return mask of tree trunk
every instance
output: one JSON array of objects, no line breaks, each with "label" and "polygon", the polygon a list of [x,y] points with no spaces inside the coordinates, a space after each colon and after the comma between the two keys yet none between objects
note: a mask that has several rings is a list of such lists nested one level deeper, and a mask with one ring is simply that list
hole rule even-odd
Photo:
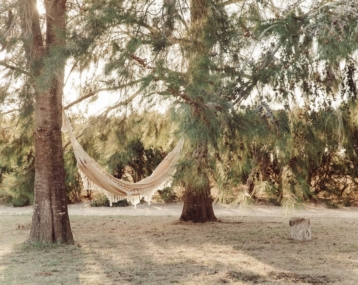
[{"label": "tree trunk", "polygon": [[205,170],[207,151],[207,146],[202,144],[200,148],[199,146],[194,153],[195,163],[193,166],[188,169],[191,174],[195,172],[195,176],[193,176],[189,173],[187,173],[189,179],[185,183],[184,203],[181,217],[180,218],[181,221],[191,221],[195,223],[201,223],[213,221],[218,220],[215,216],[212,203],[214,202],[211,196],[211,191],[209,178]]},{"label": "tree trunk", "polygon": [[39,20],[36,8],[36,0],[32,0],[28,7],[31,11],[32,19],[32,45],[31,50],[33,73],[37,78],[35,78],[36,101],[35,112],[36,121],[34,134],[35,138],[35,189],[34,210],[30,235],[30,242],[63,243],[73,243],[73,238],[70,225],[67,207],[67,202],[65,182],[65,175],[62,145],[61,123],[62,123],[62,94],[64,74],[65,59],[56,59],[56,68],[48,82],[44,82],[42,86],[39,85],[38,79],[44,72],[44,66],[43,59],[50,55],[51,48],[62,46],[65,44],[65,0],[61,0],[45,1],[46,13],[46,47],[43,46],[43,38],[40,29]]},{"label": "tree trunk", "polygon": [[206,222],[217,221],[217,219],[214,213],[213,206],[213,200],[210,194],[210,186],[209,184],[205,186],[205,190],[201,188],[199,192],[189,187],[185,188],[184,199],[184,204],[182,212],[180,219],[182,221],[191,221],[195,223],[202,223]]},{"label": "tree trunk", "polygon": [[[188,175],[189,181],[185,183],[184,203],[181,217],[180,218],[181,221],[191,221],[196,223],[201,222],[201,223],[218,220],[215,216],[212,203],[213,201],[210,192],[211,190],[208,175],[206,172],[207,141],[201,141],[194,152],[194,157],[196,161],[195,166],[190,169]],[[201,86],[206,79],[206,73],[202,71],[209,70],[203,64],[205,57],[210,52],[210,47],[205,40],[205,36],[207,21],[208,11],[210,0],[190,0],[191,37],[194,39],[191,47],[188,70],[191,78],[192,90],[196,93],[204,90],[196,90],[197,86]],[[194,108],[193,113],[197,120],[201,120],[200,115],[201,110]],[[201,181],[199,184],[195,181],[199,176]],[[198,94],[194,94],[194,98]],[[191,173],[195,173],[194,177]],[[197,60],[202,58],[204,60]],[[206,122],[201,123],[206,124]]]},{"label": "tree trunk", "polygon": [[62,147],[61,128],[61,110],[56,102],[61,93],[60,90],[54,89],[49,93],[45,93],[37,96],[35,109],[36,115],[35,146],[35,190],[34,211],[32,221],[32,226],[30,236],[30,241],[35,242],[39,241],[42,242],[55,243],[59,242],[64,243],[73,243],[73,239],[71,231],[67,207],[67,201],[65,183],[65,174]]}]

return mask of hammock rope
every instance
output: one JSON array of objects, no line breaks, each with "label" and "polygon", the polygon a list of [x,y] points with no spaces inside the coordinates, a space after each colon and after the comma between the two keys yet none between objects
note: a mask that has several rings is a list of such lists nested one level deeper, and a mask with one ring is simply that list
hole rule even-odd
[{"label": "hammock rope", "polygon": [[101,192],[106,195],[110,202],[110,207],[114,203],[120,200],[126,199],[135,206],[139,203],[142,197],[150,204],[151,199],[156,190],[162,189],[171,185],[172,178],[176,170],[176,165],[179,159],[184,140],[182,137],[175,147],[163,160],[157,167],[150,176],[138,182],[134,183],[121,180],[114,177],[107,172],[93,159],[85,152],[73,133],[71,123],[63,111],[63,125],[61,130],[64,132],[68,132],[76,159],[78,168],[83,184],[84,190],[93,190]]}]

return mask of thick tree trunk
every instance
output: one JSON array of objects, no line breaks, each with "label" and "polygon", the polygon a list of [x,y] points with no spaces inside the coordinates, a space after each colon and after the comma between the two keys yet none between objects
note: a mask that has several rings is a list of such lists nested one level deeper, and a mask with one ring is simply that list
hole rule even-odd
[{"label": "thick tree trunk", "polygon": [[[180,218],[181,221],[191,221],[196,223],[201,222],[201,223],[218,220],[215,216],[212,203],[213,203],[210,193],[210,183],[205,169],[207,152],[207,142],[202,142],[194,153],[194,157],[196,160],[196,166],[189,170],[198,173],[196,174],[201,177],[201,185],[197,185],[195,181],[197,177],[193,176],[189,173],[188,174],[190,180],[185,183],[184,203],[181,217]],[[210,0],[191,0],[190,3],[191,25],[191,36],[194,40],[190,52],[191,56],[189,62],[188,73],[190,74],[193,86],[200,86],[205,79],[205,75],[202,64],[205,60],[201,61],[197,59],[209,53],[210,47],[204,44],[204,37],[206,21]],[[194,110],[193,113],[199,121],[200,114],[200,110]]]},{"label": "thick tree trunk", "polygon": [[49,93],[45,93],[37,96],[36,101],[36,119],[35,142],[35,192],[34,211],[32,221],[32,226],[30,236],[30,241],[34,242],[38,241],[52,243],[58,242],[65,243],[73,243],[73,239],[71,231],[67,207],[67,201],[65,183],[65,174],[62,147],[61,128],[61,109],[56,103],[60,93],[59,90],[54,89]]},{"label": "thick tree trunk", "polygon": [[188,191],[186,188],[184,196],[184,204],[182,213],[179,220],[186,222],[202,223],[209,222],[214,222],[218,220],[215,216],[213,206],[213,200],[210,195],[210,192],[206,193],[202,192],[196,193],[192,191]]},{"label": "thick tree trunk", "polygon": [[[34,210],[30,235],[30,242],[63,243],[73,243],[73,238],[70,226],[67,205],[64,164],[63,158],[61,129],[62,117],[62,94],[64,74],[65,59],[57,59],[58,61],[54,63],[57,67],[49,82],[44,82],[42,87],[37,81],[35,88],[37,92],[36,97],[35,115],[36,119],[34,137],[35,135],[35,191]],[[46,13],[46,45],[44,48],[39,22],[38,15],[35,8],[36,0],[30,0],[32,6],[28,6],[32,11],[32,32],[33,38],[31,50],[32,50],[32,60],[33,72],[38,78],[43,72],[43,61],[44,57],[49,56],[51,48],[64,45],[65,41],[65,0],[59,0],[45,1]]]},{"label": "thick tree trunk", "polygon": [[210,194],[210,185],[205,186],[205,190],[201,189],[198,191],[189,187],[185,188],[184,199],[184,204],[182,212],[180,219],[182,221],[190,221],[196,223],[202,223],[206,222],[217,221],[217,219],[214,213],[213,206],[213,200]]}]

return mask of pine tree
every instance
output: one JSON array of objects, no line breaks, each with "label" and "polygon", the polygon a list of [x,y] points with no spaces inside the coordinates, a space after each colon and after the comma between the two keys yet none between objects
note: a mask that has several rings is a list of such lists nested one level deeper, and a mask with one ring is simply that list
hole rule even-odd
[{"label": "pine tree", "polygon": [[[213,1],[193,1],[189,3],[177,1],[166,1],[157,4],[144,1],[137,1],[126,3],[125,10],[122,2],[114,1],[104,1],[99,4],[95,2],[87,2],[82,9],[87,11],[86,22],[82,22],[79,29],[70,38],[80,51],[79,56],[84,62],[87,54],[100,58],[107,63],[105,70],[108,89],[126,85],[139,90],[122,101],[130,103],[140,90],[147,108],[150,104],[149,98],[155,93],[171,102],[174,119],[179,123],[179,130],[183,136],[187,138],[188,147],[183,164],[178,168],[184,171],[179,176],[187,191],[182,219],[200,222],[215,220],[210,193],[210,179],[212,166],[209,162],[218,145],[218,141],[234,111],[228,101],[226,92],[222,92],[223,88],[233,88],[224,81],[229,81],[236,69],[225,69],[224,65],[228,62],[224,55],[227,50],[234,49],[231,39],[237,30],[229,21],[229,16],[226,11],[224,3]],[[103,43],[100,49],[96,45],[97,41]],[[117,29],[124,31],[118,35]],[[127,35],[123,40],[122,34]],[[111,42],[104,41],[110,38]]]},{"label": "pine tree", "polygon": [[[256,22],[255,27],[252,31],[252,36],[260,41],[263,52],[258,60],[258,65],[251,65],[250,79],[243,88],[250,91],[254,85],[258,92],[258,98],[262,101],[280,100],[286,109],[289,121],[286,147],[279,147],[281,155],[280,162],[293,173],[292,188],[300,188],[305,197],[317,199],[316,195],[321,191],[332,195],[339,196],[343,193],[335,179],[344,181],[344,173],[348,174],[347,157],[342,156],[337,160],[337,154],[344,147],[352,155],[349,160],[356,160],[351,150],[350,134],[354,125],[349,123],[353,118],[349,112],[355,109],[356,94],[356,86],[351,79],[355,77],[355,53],[358,47],[356,39],[358,36],[355,15],[358,10],[358,5],[352,1],[318,1],[311,3],[302,3],[298,1],[293,1],[284,9],[280,9],[268,1],[252,10],[250,16]],[[300,108],[292,107],[298,93],[304,105]],[[265,19],[264,13],[270,10],[269,17]],[[275,120],[282,123],[276,116]],[[269,86],[272,91],[267,91]],[[351,176],[354,180],[355,174]]]}]

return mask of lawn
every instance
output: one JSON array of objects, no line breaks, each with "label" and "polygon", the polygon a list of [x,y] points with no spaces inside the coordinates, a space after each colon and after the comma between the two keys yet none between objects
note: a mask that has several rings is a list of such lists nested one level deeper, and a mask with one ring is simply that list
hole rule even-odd
[{"label": "lawn", "polygon": [[300,214],[311,219],[312,241],[300,242],[291,239],[288,217],[274,207],[268,207],[258,215],[254,205],[252,210],[238,211],[238,215],[218,216],[220,222],[203,224],[181,223],[176,215],[136,216],[126,216],[113,212],[113,215],[70,215],[72,229],[75,239],[75,245],[30,245],[25,243],[29,235],[31,219],[31,214],[12,214],[0,215],[0,284],[31,284],[35,285],[46,284],[186,284],[358,284],[358,208],[349,208],[340,210],[320,209],[313,211],[299,211]]}]

